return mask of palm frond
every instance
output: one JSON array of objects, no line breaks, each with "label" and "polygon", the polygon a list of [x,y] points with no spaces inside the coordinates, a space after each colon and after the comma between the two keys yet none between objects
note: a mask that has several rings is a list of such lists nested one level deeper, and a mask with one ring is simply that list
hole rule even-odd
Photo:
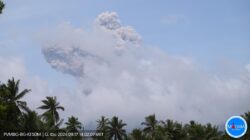
[{"label": "palm frond", "polygon": [[32,90],[26,89],[24,90],[15,97],[15,100],[18,100],[25,96],[27,93],[31,91]]},{"label": "palm frond", "polygon": [[49,109],[49,106],[45,105],[41,105],[43,106],[38,107],[38,109]]}]

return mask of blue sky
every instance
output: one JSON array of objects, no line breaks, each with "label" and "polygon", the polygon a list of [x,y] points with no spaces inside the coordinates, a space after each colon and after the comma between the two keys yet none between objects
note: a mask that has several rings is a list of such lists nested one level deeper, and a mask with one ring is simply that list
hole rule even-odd
[{"label": "blue sky", "polygon": [[[32,0],[12,1],[4,0],[6,6],[0,18],[0,64],[3,57],[5,61],[12,57],[16,57],[22,59],[28,72],[29,77],[37,76],[48,83],[49,91],[57,92],[59,86],[64,86],[75,89],[83,85],[77,85],[81,78],[76,77],[56,71],[46,61],[41,51],[42,44],[37,35],[47,29],[53,29],[62,23],[70,22],[74,29],[78,27],[91,32],[93,28],[93,23],[99,14],[106,11],[115,12],[119,15],[122,25],[128,25],[132,27],[141,35],[143,41],[143,46],[148,46],[162,49],[163,53],[172,57],[158,56],[157,52],[152,51],[151,56],[157,56],[151,61],[160,60],[149,74],[140,80],[140,73],[133,73],[136,66],[140,64],[137,58],[128,66],[127,73],[119,75],[112,75],[114,70],[114,72],[119,71],[123,64],[116,66],[111,70],[110,77],[120,76],[131,77],[139,81],[146,79],[146,84],[135,87],[136,90],[127,95],[133,99],[137,100],[137,96],[133,95],[135,91],[142,91],[149,94],[149,99],[145,98],[139,99],[138,108],[143,110],[143,102],[152,103],[152,111],[159,108],[159,112],[165,109],[163,106],[157,106],[158,102],[154,102],[163,96],[156,93],[152,94],[152,100],[149,92],[151,89],[147,89],[148,80],[152,74],[156,79],[159,85],[152,85],[152,89],[160,89],[168,88],[169,91],[177,94],[182,93],[182,90],[188,91],[198,98],[190,101],[185,109],[191,114],[197,114],[200,110],[197,111],[192,103],[202,107],[203,103],[195,102],[208,98],[207,104],[205,100],[204,106],[210,106],[209,101],[216,102],[214,106],[222,106],[222,110],[231,110],[230,105],[226,106],[220,104],[227,92],[233,96],[226,97],[225,102],[240,101],[243,103],[235,108],[242,108],[236,113],[250,109],[244,106],[250,105],[244,99],[249,98],[249,79],[243,79],[250,74],[244,71],[243,77],[233,77],[227,81],[216,78],[224,75],[216,75],[217,73],[232,74],[235,69],[244,69],[247,64],[249,69],[250,57],[250,0],[209,0],[205,1],[195,0],[184,1],[180,0],[161,0],[157,1],[133,0],[120,1],[114,0],[107,0],[103,1],[95,0],[73,0],[69,1],[63,0],[48,0],[36,1]],[[98,101],[99,89],[103,89],[104,95],[112,95],[116,99],[123,95],[117,94],[113,94],[118,91],[122,92],[120,85],[112,85],[113,81],[104,76],[103,79],[99,80],[100,85],[90,85],[98,89],[87,99],[83,99],[85,102]],[[198,66],[198,70],[174,58],[171,56],[178,56],[188,58]],[[167,113],[174,117],[179,116],[177,111],[172,111],[170,106],[175,106],[176,102],[169,102],[170,109]],[[170,94],[162,98],[169,96],[166,100],[171,99],[185,102],[185,98],[190,96],[184,96],[177,99]],[[177,83],[177,87],[165,87],[165,83]],[[206,95],[210,90],[206,91],[209,86],[214,93],[210,96]],[[223,116],[235,115],[233,111],[226,112]],[[200,69],[214,73],[215,75],[200,72]],[[194,78],[194,85],[190,85],[190,77]],[[88,104],[83,104],[97,110],[102,108],[94,107]],[[122,99],[121,104],[127,103],[127,99]],[[224,96],[214,99],[217,94]],[[208,108],[208,113],[214,112],[209,107]],[[170,78],[174,75],[173,81],[165,79]],[[234,98],[236,92],[241,96]],[[177,109],[183,108],[181,102]],[[158,70],[162,72],[158,74],[153,72]],[[199,118],[203,118],[207,114],[202,114]],[[163,73],[169,70],[170,75]],[[146,113],[139,114],[137,119]],[[126,55],[127,61],[132,61]],[[61,99],[66,103],[71,101]],[[62,97],[67,97],[67,94],[63,94]],[[128,117],[128,114],[123,114],[124,117]],[[167,67],[160,65],[165,63]],[[90,81],[96,78],[94,75]],[[79,112],[84,115],[87,112]],[[187,119],[193,117],[187,115]],[[95,74],[99,72],[104,75],[101,71],[97,71]],[[68,33],[74,35],[73,31]],[[104,103],[103,106],[110,106]],[[128,65],[125,61],[123,65]],[[168,65],[174,67],[170,69]],[[0,72],[0,82],[2,77]],[[131,83],[126,83],[125,87]],[[133,110],[128,110],[132,114]],[[75,106],[67,105],[72,108]],[[208,81],[209,84],[203,81]],[[214,83],[219,85],[214,86]],[[220,118],[220,121],[225,118]],[[81,100],[80,94],[78,95]]]},{"label": "blue sky", "polygon": [[[21,45],[38,49],[37,44],[32,44],[33,34],[45,28],[60,24],[61,22],[70,21],[73,25],[89,27],[97,15],[104,11],[116,11],[122,20],[122,23],[133,26],[142,36],[143,40],[146,44],[154,45],[163,48],[167,53],[188,56],[206,65],[217,63],[217,61],[226,60],[232,61],[235,63],[244,64],[250,61],[250,29],[249,27],[250,23],[249,6],[250,2],[246,0],[234,1],[236,0],[206,1],[199,1],[195,0],[191,1],[145,1],[141,0],[137,1],[91,1],[41,1],[6,1],[6,8],[3,15],[1,15],[1,31],[0,35],[2,39],[11,39],[13,37],[18,40],[19,49]],[[29,54],[30,49],[22,49],[17,52],[20,54]],[[176,20],[172,22],[164,22],[164,20]],[[5,48],[1,47],[1,52],[6,52]],[[168,19],[169,16],[176,17],[176,19]],[[18,51],[15,49],[12,51]]]}]

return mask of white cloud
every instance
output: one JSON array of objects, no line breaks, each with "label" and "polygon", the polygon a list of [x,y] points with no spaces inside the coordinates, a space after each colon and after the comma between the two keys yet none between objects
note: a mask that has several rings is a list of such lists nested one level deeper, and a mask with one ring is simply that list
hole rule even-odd
[{"label": "white cloud", "polygon": [[10,57],[6,58],[0,57],[0,67],[1,65],[0,72],[0,81],[3,82],[7,81],[8,79],[12,77],[23,78],[26,73],[26,67],[24,65],[24,61],[22,59],[14,57]]},{"label": "white cloud", "polygon": [[250,64],[248,64],[245,66],[246,70],[250,72]]},{"label": "white cloud", "polygon": [[[191,61],[183,57],[179,57],[168,55],[158,48],[146,47],[140,44],[135,45],[134,42],[141,40],[140,35],[131,27],[126,27],[122,26],[117,14],[113,12],[110,13],[106,12],[99,15],[97,19],[93,31],[86,31],[81,28],[76,28],[69,24],[63,24],[55,29],[43,32],[42,41],[44,45],[42,49],[46,60],[52,67],[61,72],[69,74],[75,77],[78,82],[78,90],[66,92],[65,91],[57,92],[61,102],[67,109],[67,113],[76,115],[86,123],[90,125],[94,123],[96,119],[103,115],[109,116],[118,115],[128,123],[130,127],[138,125],[146,115],[154,113],[161,119],[168,118],[183,121],[195,120],[203,122],[223,123],[230,115],[237,115],[250,110],[250,86],[250,82],[249,71],[245,71],[238,76],[224,78],[220,75],[210,74],[202,70]],[[121,50],[118,46],[120,39],[123,41]],[[103,25],[106,28],[102,29]]]},{"label": "white cloud", "polygon": [[9,79],[13,77],[16,79],[14,80],[21,80],[20,86],[20,90],[22,90],[26,88],[28,89],[32,89],[32,92],[26,95],[24,99],[25,100],[27,101],[29,107],[33,108],[31,109],[36,109],[40,104],[41,106],[41,100],[45,98],[46,94],[48,95],[49,93],[48,86],[46,81],[37,76],[33,76],[30,74],[29,73],[26,67],[25,63],[23,59],[18,57],[0,57],[0,63],[1,67],[0,72],[0,79],[1,83],[6,83],[8,79]]}]

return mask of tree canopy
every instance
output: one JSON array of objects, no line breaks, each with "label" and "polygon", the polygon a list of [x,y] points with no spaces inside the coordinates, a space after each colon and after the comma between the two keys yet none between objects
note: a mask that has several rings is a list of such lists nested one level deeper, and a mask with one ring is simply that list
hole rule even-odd
[{"label": "tree canopy", "polygon": [[[78,118],[74,116],[69,117],[63,128],[61,125],[64,121],[60,117],[60,112],[65,110],[56,97],[47,97],[43,100],[41,100],[41,106],[37,108],[45,111],[41,115],[34,110],[31,110],[23,99],[26,94],[32,94],[30,89],[20,89],[20,80],[16,80],[12,78],[5,83],[0,83],[0,139],[8,139],[2,134],[7,131],[10,132],[16,131],[27,132],[67,132],[77,134],[77,137],[61,137],[57,139],[81,139],[80,134],[83,130],[83,125]],[[110,119],[102,116],[97,120],[96,129],[97,133],[101,132],[104,135],[98,136],[93,136],[92,139],[97,140],[233,140],[224,131],[220,131],[216,125],[209,124],[201,124],[195,121],[191,121],[185,124],[170,119],[162,120],[157,120],[156,115],[155,114],[144,117],[146,118],[141,124],[141,128],[132,129],[130,133],[126,129],[127,124],[123,122],[123,120],[115,116]],[[242,115],[250,126],[250,112],[247,112]],[[238,140],[250,140],[250,131],[248,128],[246,135]],[[33,137],[30,139],[52,139],[49,137]]]}]

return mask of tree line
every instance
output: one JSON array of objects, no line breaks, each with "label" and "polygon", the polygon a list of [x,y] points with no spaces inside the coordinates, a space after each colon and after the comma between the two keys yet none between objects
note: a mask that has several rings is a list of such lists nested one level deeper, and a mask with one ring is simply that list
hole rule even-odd
[{"label": "tree line", "polygon": [[[60,116],[59,111],[63,111],[66,109],[58,102],[56,97],[47,97],[43,100],[41,100],[41,105],[37,109],[45,111],[41,114],[38,114],[35,110],[31,110],[22,98],[32,90],[28,89],[19,90],[20,81],[13,78],[4,83],[0,83],[0,140],[8,139],[8,137],[4,136],[4,132],[72,132],[77,133],[84,132],[83,124],[74,116],[70,116],[65,123],[64,127],[61,127],[64,121]],[[228,140],[232,139],[223,131],[220,131],[217,126],[210,124],[201,124],[195,121],[191,121],[187,124],[183,124],[179,122],[167,119],[168,120],[157,120],[155,115],[153,113],[152,115],[146,116],[144,121],[141,124],[142,128],[134,128],[131,132],[127,132],[125,128],[128,125],[116,116],[109,118],[102,116],[95,122],[97,123],[96,130],[98,132],[102,132],[103,136],[94,137],[93,135],[92,139],[97,140]],[[85,139],[79,136],[73,137],[25,137],[25,139]],[[243,115],[249,126],[250,120],[250,112],[248,112]],[[250,132],[248,128],[247,134],[240,140],[250,140]],[[16,139],[24,139],[22,136],[22,138],[16,137]]]}]

